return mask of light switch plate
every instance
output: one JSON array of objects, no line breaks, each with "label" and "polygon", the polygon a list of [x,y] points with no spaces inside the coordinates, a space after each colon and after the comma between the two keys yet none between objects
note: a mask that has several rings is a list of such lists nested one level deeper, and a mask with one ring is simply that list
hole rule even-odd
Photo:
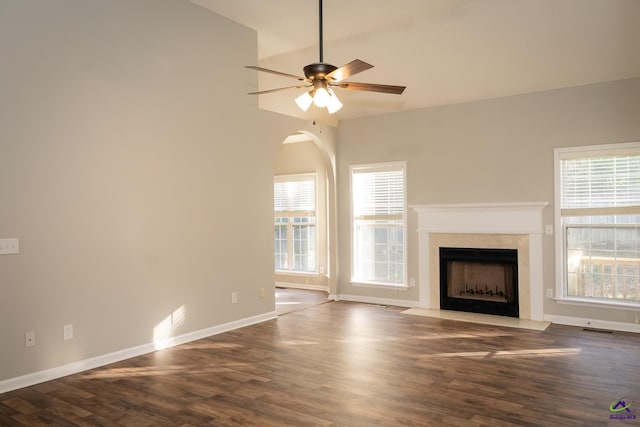
[{"label": "light switch plate", "polygon": [[64,340],[68,340],[73,339],[74,334],[73,333],[73,326],[72,324],[68,324],[63,326],[63,336]]},{"label": "light switch plate", "polygon": [[17,254],[19,253],[19,239],[0,239],[0,255]]}]

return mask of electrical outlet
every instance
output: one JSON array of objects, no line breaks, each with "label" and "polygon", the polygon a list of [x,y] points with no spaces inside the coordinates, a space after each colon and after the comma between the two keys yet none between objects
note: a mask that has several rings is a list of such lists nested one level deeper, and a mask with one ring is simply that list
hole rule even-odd
[{"label": "electrical outlet", "polygon": [[25,333],[25,347],[31,347],[35,346],[35,332],[29,332]]},{"label": "electrical outlet", "polygon": [[553,298],[553,288],[547,288],[546,291],[546,297],[549,298]]},{"label": "electrical outlet", "polygon": [[410,278],[409,285],[410,287],[414,287],[415,285],[415,278]]},{"label": "electrical outlet", "polygon": [[17,254],[19,253],[19,239],[0,239],[0,255]]},{"label": "electrical outlet", "polygon": [[545,234],[548,235],[553,235],[553,225],[551,224],[546,224],[545,229]]},{"label": "electrical outlet", "polygon": [[234,303],[238,303],[238,293],[236,292],[232,292],[231,297],[231,302]]},{"label": "electrical outlet", "polygon": [[261,298],[265,298],[265,288],[260,288],[259,291],[259,297]]},{"label": "electrical outlet", "polygon": [[65,340],[69,340],[73,339],[74,334],[73,331],[73,325],[71,324],[67,324],[69,325],[64,325],[63,332],[63,339]]}]

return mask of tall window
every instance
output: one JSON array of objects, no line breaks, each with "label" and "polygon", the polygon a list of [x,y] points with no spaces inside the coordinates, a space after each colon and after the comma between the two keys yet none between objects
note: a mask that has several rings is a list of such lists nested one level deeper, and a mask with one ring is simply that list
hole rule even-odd
[{"label": "tall window", "polygon": [[351,166],[352,223],[353,242],[352,251],[352,282],[391,285],[405,285],[405,166],[404,162],[371,165]]},{"label": "tall window", "polygon": [[630,305],[640,305],[640,143],[590,147],[581,147],[556,150],[556,172],[559,177],[557,202],[560,208],[559,213],[562,234],[558,237],[563,256],[562,269],[562,298],[575,299]]},{"label": "tall window", "polygon": [[311,273],[316,271],[316,174],[278,175],[274,180],[274,233],[275,255],[275,270],[280,271],[285,271]]}]

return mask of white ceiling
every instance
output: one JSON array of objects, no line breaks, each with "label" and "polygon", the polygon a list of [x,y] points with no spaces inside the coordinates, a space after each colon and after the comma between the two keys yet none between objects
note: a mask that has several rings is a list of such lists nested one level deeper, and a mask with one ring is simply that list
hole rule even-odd
[{"label": "white ceiling", "polygon": [[[324,61],[339,66],[357,58],[376,66],[347,80],[408,86],[403,95],[394,95],[340,90],[336,93],[345,105],[332,119],[343,120],[373,115],[594,83],[640,76],[640,0],[324,0]],[[303,66],[318,61],[318,0],[190,0],[217,13],[258,31],[259,66],[301,76]],[[292,101],[303,89],[293,89],[260,96],[260,108],[307,119],[324,117],[323,111],[303,113]],[[259,72],[259,90],[296,85],[295,80]],[[251,70],[240,70],[249,73],[257,73]]]}]

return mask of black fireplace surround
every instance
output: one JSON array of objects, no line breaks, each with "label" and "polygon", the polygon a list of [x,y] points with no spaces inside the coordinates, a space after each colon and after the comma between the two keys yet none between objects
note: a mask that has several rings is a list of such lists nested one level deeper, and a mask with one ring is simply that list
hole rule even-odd
[{"label": "black fireplace surround", "polygon": [[440,309],[507,316],[512,317],[519,317],[518,290],[517,250],[513,249],[450,248],[440,247]]}]

